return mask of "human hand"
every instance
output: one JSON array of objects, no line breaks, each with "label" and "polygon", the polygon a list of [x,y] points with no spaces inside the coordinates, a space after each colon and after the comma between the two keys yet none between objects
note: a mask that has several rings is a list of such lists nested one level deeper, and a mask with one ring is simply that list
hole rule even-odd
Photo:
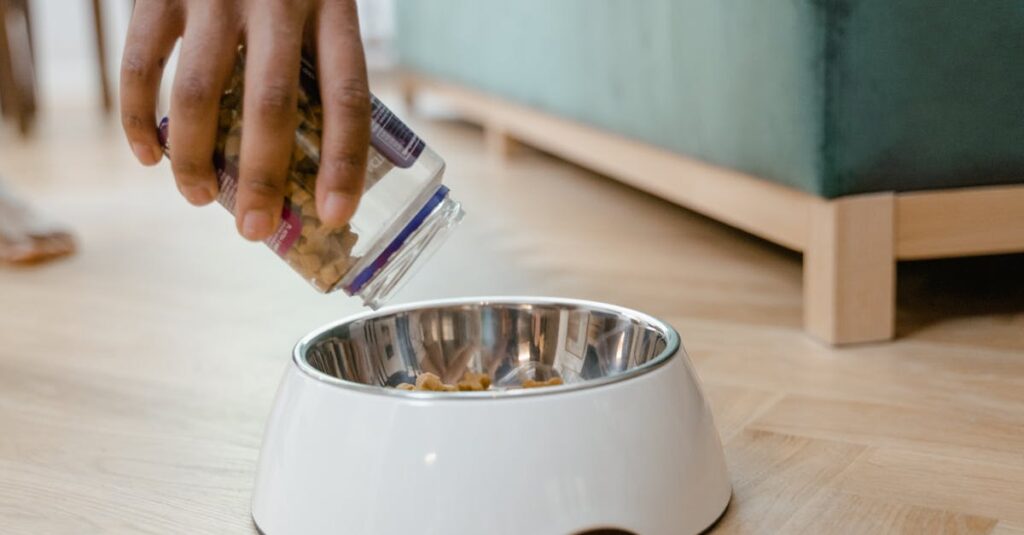
[{"label": "human hand", "polygon": [[342,226],[352,217],[362,192],[370,134],[371,105],[355,0],[138,0],[132,16],[121,68],[121,120],[133,152],[144,166],[159,163],[162,151],[156,135],[155,109],[163,67],[179,36],[183,40],[172,89],[169,128],[170,161],[180,193],[195,206],[211,203],[219,193],[213,163],[220,98],[236,61],[238,44],[246,42],[244,117],[235,213],[238,232],[250,241],[267,239],[279,224],[288,169],[293,149],[300,61],[304,43],[315,49],[323,113],[323,127],[320,165],[316,187],[317,214],[325,225]]}]

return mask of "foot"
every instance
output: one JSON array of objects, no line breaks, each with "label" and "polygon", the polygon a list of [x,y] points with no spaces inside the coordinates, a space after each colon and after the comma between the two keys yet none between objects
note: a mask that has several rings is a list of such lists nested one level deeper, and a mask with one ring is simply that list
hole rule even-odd
[{"label": "foot", "polygon": [[0,188],[0,264],[26,265],[37,264],[68,255],[75,251],[75,242],[70,233],[48,222],[33,212],[31,208]]}]

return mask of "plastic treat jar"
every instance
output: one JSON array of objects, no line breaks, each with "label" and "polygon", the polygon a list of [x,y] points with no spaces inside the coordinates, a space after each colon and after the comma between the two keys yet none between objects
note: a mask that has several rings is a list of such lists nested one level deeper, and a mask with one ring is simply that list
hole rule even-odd
[{"label": "plastic treat jar", "polygon": [[[371,138],[363,196],[359,207],[349,224],[339,229],[324,226],[316,214],[315,181],[320,162],[320,144],[322,128],[322,110],[314,61],[305,55],[302,61],[297,111],[298,119],[280,224],[265,243],[320,292],[340,291],[361,298],[366,305],[376,309],[392,295],[416,265],[442,243],[463,216],[460,204],[450,197],[448,188],[441,183],[445,162],[378,99],[372,96]],[[214,160],[219,186],[218,202],[233,213],[237,188],[243,117],[244,69],[244,51],[240,50],[235,69],[221,100]],[[168,121],[165,117],[159,125],[159,136],[166,152],[168,148]]]}]

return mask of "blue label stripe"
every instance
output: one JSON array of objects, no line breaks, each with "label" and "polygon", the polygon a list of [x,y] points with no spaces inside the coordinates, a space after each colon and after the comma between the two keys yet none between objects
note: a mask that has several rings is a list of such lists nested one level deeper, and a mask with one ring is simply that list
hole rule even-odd
[{"label": "blue label stripe", "polygon": [[373,262],[357,275],[345,289],[351,295],[357,294],[373,276],[383,268],[394,253],[404,245],[410,235],[419,228],[434,209],[447,197],[449,189],[442,185],[380,254],[376,258]]}]

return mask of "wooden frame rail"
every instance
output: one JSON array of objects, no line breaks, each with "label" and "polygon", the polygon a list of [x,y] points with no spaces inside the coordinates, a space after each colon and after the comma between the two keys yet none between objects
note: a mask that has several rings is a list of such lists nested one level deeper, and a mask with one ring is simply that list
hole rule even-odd
[{"label": "wooden frame rail", "polygon": [[902,260],[991,254],[1024,251],[1024,185],[951,189],[904,193],[887,192],[826,199],[747,174],[695,160],[679,154],[449,82],[414,73],[405,73],[401,80],[406,101],[411,104],[420,91],[444,97],[465,118],[484,126],[488,148],[496,159],[507,158],[514,142],[525,143],[750,233],[804,254],[804,324],[809,333],[831,345],[888,340],[895,335],[895,261]]}]

